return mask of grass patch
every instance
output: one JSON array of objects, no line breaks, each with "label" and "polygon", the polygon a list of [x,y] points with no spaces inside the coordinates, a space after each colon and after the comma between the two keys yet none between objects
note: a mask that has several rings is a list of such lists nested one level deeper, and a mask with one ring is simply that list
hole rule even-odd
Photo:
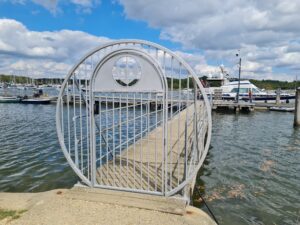
[{"label": "grass patch", "polygon": [[6,218],[13,219],[18,219],[21,215],[23,213],[27,211],[25,210],[8,210],[0,209],[0,220],[2,220]]}]

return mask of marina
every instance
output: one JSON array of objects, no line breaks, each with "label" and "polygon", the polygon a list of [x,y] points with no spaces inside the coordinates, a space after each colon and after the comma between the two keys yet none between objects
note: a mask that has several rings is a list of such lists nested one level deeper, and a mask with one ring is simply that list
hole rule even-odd
[{"label": "marina", "polygon": [[300,34],[300,1],[285,0],[261,1],[178,0],[144,1],[122,0],[112,1],[90,0],[0,0],[0,225],[246,225],[300,225]]},{"label": "marina", "polygon": [[[213,91],[203,88],[196,74],[183,60],[167,49],[153,43],[134,40],[112,42],[100,47],[86,55],[71,71],[60,86],[47,85],[26,87],[19,85],[12,85],[1,89],[0,117],[4,122],[0,128],[4,131],[8,127],[18,126],[21,121],[27,125],[19,125],[20,132],[30,132],[19,134],[24,142],[20,149],[31,143],[25,137],[36,137],[36,147],[23,159],[27,162],[24,166],[21,159],[20,169],[11,163],[11,159],[17,159],[23,151],[15,153],[10,144],[10,134],[3,136],[3,157],[0,168],[0,172],[9,174],[6,179],[0,181],[0,188],[6,191],[46,191],[56,188],[72,188],[68,190],[56,190],[70,206],[81,200],[102,204],[115,205],[123,209],[131,207],[141,210],[150,210],[152,216],[157,212],[180,216],[183,223],[196,224],[200,221],[204,224],[235,224],[268,223],[269,211],[273,209],[272,220],[281,223],[292,224],[297,220],[298,205],[279,204],[289,208],[292,212],[287,216],[270,205],[265,212],[249,212],[248,206],[265,199],[266,184],[259,185],[265,179],[270,179],[277,188],[282,186],[277,193],[272,193],[271,205],[279,199],[281,191],[287,187],[280,182],[291,175],[283,173],[273,179],[274,174],[283,172],[274,165],[281,165],[272,157],[276,150],[283,151],[275,142],[269,149],[267,144],[260,149],[258,142],[264,143],[276,134],[258,127],[265,126],[274,129],[269,123],[274,123],[279,132],[288,132],[285,127],[292,123],[293,113],[285,114],[277,112],[295,112],[293,126],[297,127],[299,93],[287,95],[278,90],[275,94],[266,94],[246,80],[236,92],[236,82],[226,83],[232,89],[224,90],[225,82],[220,88]],[[291,142],[290,156],[293,160],[299,152],[298,129],[293,130],[292,125],[286,139],[281,136],[282,141]],[[50,201],[43,198],[55,192],[51,191],[39,195],[47,204],[39,207],[36,195],[24,200],[32,202],[31,210],[46,210],[47,205],[57,205],[60,200]],[[19,116],[25,116],[26,120],[20,120],[5,113],[9,109],[22,112]],[[13,205],[9,200],[13,194],[0,194],[0,202]],[[289,181],[291,193],[296,191],[299,184],[296,178]],[[94,67],[82,72],[81,67],[85,65],[85,61],[89,61]],[[151,80],[141,72],[141,67],[152,73]],[[45,155],[39,152],[41,139],[44,145]],[[28,118],[38,116],[31,120],[35,129],[30,128]],[[198,220],[193,222],[187,216],[191,214]],[[53,153],[49,153],[49,141],[54,149]],[[37,157],[44,160],[28,160],[28,157]],[[158,55],[164,55],[163,59],[158,64]],[[218,173],[211,175],[209,171],[218,169]],[[260,132],[249,132],[255,126]],[[16,178],[21,185],[12,185]],[[96,62],[94,54],[102,55]],[[30,112],[32,110],[40,112],[43,116]],[[20,196],[21,204],[29,208]],[[52,134],[56,128],[58,139]],[[282,117],[288,118],[281,121],[280,126],[278,120]],[[232,202],[239,202],[236,209]],[[205,213],[206,207],[212,218]],[[206,200],[213,209],[213,213],[208,206]],[[228,160],[230,155],[234,161]],[[294,176],[298,176],[296,168]],[[14,120],[19,120],[13,126]],[[228,208],[225,212],[223,206]],[[35,174],[26,178],[31,173]],[[238,156],[240,160],[234,160]],[[288,197],[294,197],[295,193]]]},{"label": "marina", "polygon": [[[199,171],[196,184],[199,189],[221,224],[246,225],[256,222],[266,224],[272,223],[294,225],[298,218],[300,205],[299,192],[300,187],[299,166],[298,162],[300,143],[298,138],[300,134],[299,129],[293,130],[293,113],[287,113],[269,112],[265,110],[256,110],[255,113],[245,114],[240,114],[217,112],[213,112],[212,116],[213,122],[211,148],[204,164],[204,168]],[[70,188],[77,183],[76,174],[71,170],[62,153],[55,132],[55,104],[45,105],[0,104],[1,131],[0,140],[1,144],[0,173],[6,178],[0,180],[0,189],[6,192],[39,192],[62,188]],[[207,210],[195,192],[192,203],[204,210]]]},{"label": "marina", "polygon": [[[294,112],[295,104],[295,98],[290,100],[288,104],[284,99],[280,102],[272,101],[253,101],[252,103],[247,100],[242,100],[238,103],[234,100],[225,99],[214,97],[211,101],[213,111],[214,110],[219,109],[224,110],[228,109],[234,111],[239,111],[242,109],[243,112],[251,112],[255,110],[255,109],[260,110],[286,111]],[[51,87],[47,87],[42,89],[46,96],[41,98],[36,98],[28,99],[20,96],[24,95],[26,94],[18,92],[22,95],[17,97],[8,97],[4,96],[0,97],[0,103],[10,103],[45,104],[54,104],[57,102],[58,94],[58,89]],[[127,97],[127,96],[113,98],[111,93],[111,95],[103,95],[98,97],[94,102],[98,105],[100,104],[98,103],[105,104],[106,101],[110,105],[114,104],[116,105],[120,104],[123,105],[136,103],[146,102],[150,104],[150,108],[161,107],[162,103],[161,96],[156,99],[152,97],[150,99],[146,96],[144,100],[139,99],[135,99],[131,96]],[[173,99],[168,99],[168,104],[174,106],[172,107],[178,108],[179,106],[184,107],[185,103],[185,100],[180,100],[175,96],[179,97],[177,90],[172,93]],[[68,97],[69,104],[73,104],[75,98],[75,104],[84,103],[83,99],[80,99],[80,96],[77,92],[76,94]],[[65,105],[67,101],[67,96],[65,93],[64,98]],[[188,93],[187,91],[181,95],[186,97]],[[15,92],[13,89],[11,96]],[[278,110],[275,110],[277,106]]]}]

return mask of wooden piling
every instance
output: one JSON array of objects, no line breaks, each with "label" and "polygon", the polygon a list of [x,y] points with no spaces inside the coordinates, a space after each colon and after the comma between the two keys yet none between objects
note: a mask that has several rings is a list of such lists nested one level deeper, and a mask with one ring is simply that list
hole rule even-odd
[{"label": "wooden piling", "polygon": [[281,101],[280,100],[280,96],[281,90],[279,89],[277,89],[276,94],[276,105],[280,105]]},{"label": "wooden piling", "polygon": [[294,127],[299,127],[300,125],[300,88],[299,86],[296,90],[295,106],[295,109],[294,114],[295,112],[294,121]]}]

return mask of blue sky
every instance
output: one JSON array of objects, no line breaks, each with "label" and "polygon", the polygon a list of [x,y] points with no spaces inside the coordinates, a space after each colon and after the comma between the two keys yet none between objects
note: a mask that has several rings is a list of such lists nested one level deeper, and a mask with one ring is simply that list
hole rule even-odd
[{"label": "blue sky", "polygon": [[[111,1],[85,0],[0,0],[0,60],[0,72],[11,72],[17,70],[35,69],[40,68],[41,72],[54,67],[56,72],[66,70],[85,52],[102,43],[114,39],[128,38],[149,40],[165,46],[181,54],[195,69],[199,74],[219,72],[218,66],[223,63],[230,73],[235,77],[237,60],[235,56],[236,50],[241,49],[243,60],[243,75],[248,78],[293,80],[300,70],[299,62],[300,58],[300,26],[295,21],[299,20],[300,3],[290,0],[276,0],[271,4],[255,0],[249,3],[244,0],[237,3],[233,0],[223,3],[219,0],[212,0],[208,2],[203,0],[161,0],[158,4],[157,0],[117,0]],[[45,34],[49,38],[55,37],[55,43],[43,41]],[[80,35],[74,31],[81,31]]]},{"label": "blue sky", "polygon": [[14,19],[23,23],[29,30],[40,31],[55,31],[65,29],[83,31],[93,35],[108,37],[112,39],[142,39],[158,43],[174,50],[180,49],[180,44],[166,40],[160,39],[160,29],[151,27],[144,21],[128,19],[126,17],[123,6],[116,2],[107,1],[103,1],[93,8],[91,12],[81,12],[75,4],[64,2],[59,6],[59,10],[54,13],[50,11],[46,8],[38,4],[29,1],[23,4],[14,3],[13,1],[2,2],[0,1],[0,17]]},{"label": "blue sky", "polygon": [[23,23],[28,29],[38,31],[54,31],[63,29],[80,30],[94,35],[110,37],[114,39],[125,38],[137,38],[148,39],[154,41],[159,41],[159,30],[149,28],[145,22],[129,20],[125,18],[122,6],[116,3],[112,3],[109,1],[105,1],[90,13],[76,12],[76,5],[69,3],[62,4],[62,12],[52,13],[47,9],[40,5],[30,2],[24,4],[20,4],[8,2],[4,2],[0,3],[0,13],[1,17],[14,19]]}]

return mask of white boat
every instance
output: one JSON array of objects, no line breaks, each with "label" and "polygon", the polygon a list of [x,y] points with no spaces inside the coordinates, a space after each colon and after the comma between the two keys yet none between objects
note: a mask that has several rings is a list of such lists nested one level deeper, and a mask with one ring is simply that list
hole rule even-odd
[{"label": "white boat", "polygon": [[291,107],[270,107],[270,111],[286,112],[294,112],[295,108]]},{"label": "white boat", "polygon": [[21,100],[21,103],[26,104],[49,104],[51,103],[51,99],[49,98],[27,98],[29,99],[25,99]]},{"label": "white boat", "polygon": [[22,100],[18,97],[12,97],[4,96],[0,96],[0,103],[18,103]]},{"label": "white boat", "polygon": [[[252,101],[255,102],[275,102],[277,94],[275,92],[269,93],[264,90],[259,89],[258,87],[253,84],[248,80],[242,80],[244,81],[240,81],[239,98],[240,100],[249,101],[249,93],[251,90],[252,97]],[[237,95],[238,89],[238,81],[234,81],[230,82],[224,82],[224,84],[220,87],[216,88],[216,87],[208,91],[213,94],[216,89],[222,90],[222,99],[227,100],[235,100]],[[280,93],[280,97],[281,101],[289,102],[289,100],[295,99],[295,95],[287,94],[289,93],[282,93],[284,92]]]},{"label": "white boat", "polygon": [[[277,94],[273,91],[274,92],[267,92],[258,88],[258,87],[253,84],[248,80],[240,80],[240,90],[238,87],[238,81],[229,81],[229,75],[222,64],[220,67],[220,72],[213,74],[208,75],[206,81],[202,81],[203,86],[206,86],[205,90],[208,96],[220,98],[220,97],[225,100],[236,100],[238,89],[239,89],[239,100],[249,101],[249,93],[251,92],[252,97],[251,98],[253,102],[266,102],[270,103],[276,101]],[[281,92],[280,97],[281,101],[289,102],[290,100],[295,99],[295,95],[290,94]]]}]

